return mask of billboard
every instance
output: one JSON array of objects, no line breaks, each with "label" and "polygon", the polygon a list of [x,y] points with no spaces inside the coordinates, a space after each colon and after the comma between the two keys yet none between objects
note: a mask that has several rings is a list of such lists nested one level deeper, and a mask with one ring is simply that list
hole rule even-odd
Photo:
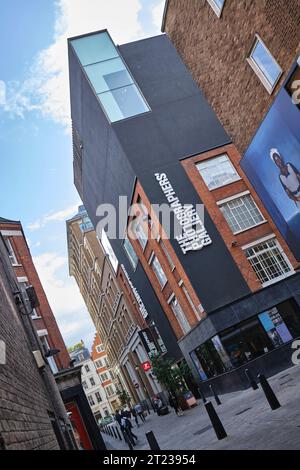
[{"label": "billboard", "polygon": [[286,85],[280,91],[241,161],[241,166],[288,244],[296,259],[300,261],[300,111],[298,103],[294,100],[291,91],[291,83],[297,84],[296,79],[299,75],[299,66],[297,66],[291,75]]}]

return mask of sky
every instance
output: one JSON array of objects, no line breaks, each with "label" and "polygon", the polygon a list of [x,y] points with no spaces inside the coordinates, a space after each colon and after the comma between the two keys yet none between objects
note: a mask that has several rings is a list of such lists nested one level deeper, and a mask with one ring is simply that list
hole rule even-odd
[{"label": "sky", "polygon": [[159,34],[164,4],[163,0],[0,0],[0,153],[1,161],[0,216],[15,220],[21,220],[36,267],[67,346],[74,344],[83,339],[87,346],[91,347],[95,330],[74,279],[69,276],[68,267],[65,220],[75,214],[81,202],[73,182],[72,155],[66,38],[104,28],[108,29],[115,43],[119,44]]}]

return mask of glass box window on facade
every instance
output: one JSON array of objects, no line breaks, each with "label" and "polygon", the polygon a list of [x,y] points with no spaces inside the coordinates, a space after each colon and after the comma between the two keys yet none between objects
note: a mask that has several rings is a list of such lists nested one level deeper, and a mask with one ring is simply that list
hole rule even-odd
[{"label": "glass box window on facade", "polygon": [[149,108],[113,42],[106,31],[74,39],[71,42],[79,60],[85,71],[111,123],[149,111]]}]

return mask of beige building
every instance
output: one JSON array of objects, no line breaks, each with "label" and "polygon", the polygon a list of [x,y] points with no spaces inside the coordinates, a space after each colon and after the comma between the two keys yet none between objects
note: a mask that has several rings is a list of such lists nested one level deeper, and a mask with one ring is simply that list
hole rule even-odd
[{"label": "beige building", "polygon": [[[144,308],[141,299],[137,300],[137,295],[126,272],[113,258],[113,254],[107,246],[106,251],[99,240],[83,206],[81,206],[77,215],[67,221],[69,268],[70,274],[75,278],[97,331],[108,361],[109,369],[108,373],[110,393],[125,390],[129,392],[134,402],[148,400],[154,395],[161,392],[161,388],[150,370],[145,372],[141,364],[150,359],[141,337],[149,329],[146,320],[147,313]],[[119,405],[114,402],[116,397],[111,395],[110,402],[114,409]],[[157,341],[157,348],[162,349],[163,347],[161,339],[158,334]],[[156,349],[154,337],[150,343],[150,348]],[[92,358],[96,360],[95,352],[93,347]]]}]

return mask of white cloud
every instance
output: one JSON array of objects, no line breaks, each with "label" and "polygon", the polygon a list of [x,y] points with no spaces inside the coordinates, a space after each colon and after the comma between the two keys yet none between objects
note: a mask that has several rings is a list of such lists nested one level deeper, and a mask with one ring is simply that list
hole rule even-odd
[{"label": "white cloud", "polygon": [[4,106],[6,102],[6,86],[4,81],[2,80],[0,80],[0,106]]},{"label": "white cloud", "polygon": [[78,340],[83,339],[90,344],[90,339],[94,333],[94,327],[86,308],[78,287],[74,279],[67,276],[68,264],[68,259],[54,252],[47,252],[33,258],[34,263],[54,314],[58,323],[63,336],[68,345],[72,344]]},{"label": "white cloud", "polygon": [[160,31],[162,22],[163,13],[165,4],[165,0],[160,0],[159,3],[152,8],[152,12],[151,13],[152,17],[152,21],[155,27]]},{"label": "white cloud", "polygon": [[55,212],[51,212],[44,215],[40,218],[32,223],[28,224],[27,228],[31,231],[34,231],[40,229],[44,227],[50,222],[59,222],[64,221],[69,217],[73,216],[77,211],[78,207],[78,203],[77,205],[73,205],[65,209]]},{"label": "white cloud", "polygon": [[54,30],[54,39],[50,46],[39,53],[29,71],[28,78],[22,84],[16,83],[7,84],[7,99],[4,109],[12,114],[23,117],[25,112],[36,109],[67,127],[70,123],[67,38],[93,31],[107,28],[117,43],[127,42],[142,37],[141,27],[138,16],[141,6],[140,0],[56,0],[57,15]]}]

